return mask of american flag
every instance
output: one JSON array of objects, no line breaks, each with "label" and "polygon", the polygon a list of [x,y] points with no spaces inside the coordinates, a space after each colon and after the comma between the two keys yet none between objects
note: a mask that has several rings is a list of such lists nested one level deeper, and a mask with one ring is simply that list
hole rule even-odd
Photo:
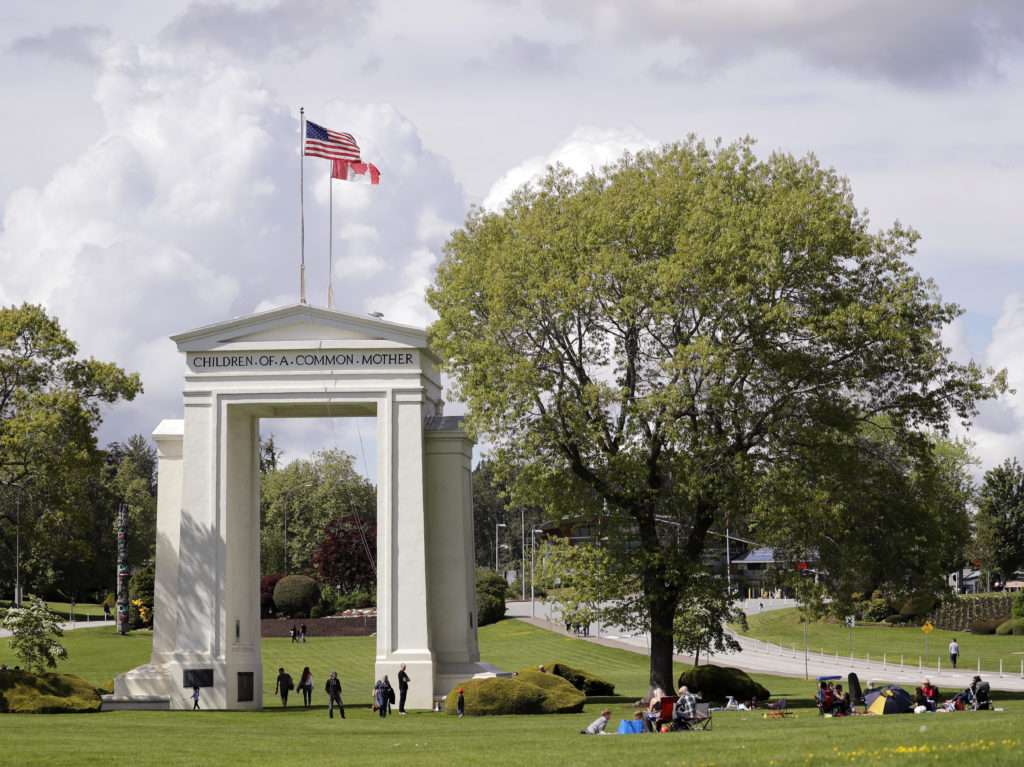
[{"label": "american flag", "polygon": [[304,155],[334,160],[344,160],[354,162],[361,162],[359,147],[351,134],[328,130],[317,124],[306,120],[306,137]]}]

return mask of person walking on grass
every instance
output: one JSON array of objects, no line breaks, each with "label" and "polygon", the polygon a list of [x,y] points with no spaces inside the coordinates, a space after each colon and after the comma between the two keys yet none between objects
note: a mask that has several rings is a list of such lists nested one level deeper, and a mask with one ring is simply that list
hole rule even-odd
[{"label": "person walking on grass", "polygon": [[303,698],[303,703],[305,708],[311,707],[311,697],[314,681],[313,676],[308,666],[303,669],[299,680],[298,689],[302,692]]},{"label": "person walking on grass", "polygon": [[275,694],[280,694],[283,708],[287,706],[288,695],[290,690],[294,688],[294,683],[291,676],[285,673],[284,668],[279,668],[279,674],[276,681],[275,690]]},{"label": "person walking on grass", "polygon": [[192,696],[194,703],[193,710],[200,710],[199,704],[200,690],[198,686],[194,686],[193,689]]},{"label": "person walking on grass", "polygon": [[951,663],[954,669],[956,669],[958,659],[960,652],[959,646],[955,637],[953,637],[949,645],[949,654]]},{"label": "person walking on grass", "polygon": [[325,689],[329,699],[329,719],[334,717],[333,711],[336,704],[339,711],[340,718],[345,720],[345,713],[341,698],[342,687],[337,677],[337,671],[332,671],[330,677],[326,682]]},{"label": "person walking on grass", "polygon": [[377,681],[373,689],[373,696],[381,719],[387,716],[390,705],[394,698],[394,691],[389,682],[387,675],[383,675],[382,679]]}]

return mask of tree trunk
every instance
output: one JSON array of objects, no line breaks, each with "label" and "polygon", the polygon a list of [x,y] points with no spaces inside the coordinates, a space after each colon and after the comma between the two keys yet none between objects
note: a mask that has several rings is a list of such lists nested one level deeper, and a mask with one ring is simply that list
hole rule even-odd
[{"label": "tree trunk", "polygon": [[649,600],[651,618],[650,633],[650,682],[652,687],[660,687],[668,695],[674,694],[675,684],[673,677],[673,656],[674,652],[673,629],[673,621],[675,613],[675,600],[662,593],[657,595],[650,595]]}]

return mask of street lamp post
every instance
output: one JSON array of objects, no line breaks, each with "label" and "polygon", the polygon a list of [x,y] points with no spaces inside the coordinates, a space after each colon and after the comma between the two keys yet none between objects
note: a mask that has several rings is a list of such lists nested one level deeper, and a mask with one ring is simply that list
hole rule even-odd
[{"label": "street lamp post", "polygon": [[284,504],[284,566],[285,574],[288,575],[288,552],[287,543],[288,533],[287,516],[288,502],[292,494],[298,489],[306,487],[312,487],[314,483],[302,483],[291,488],[285,493]]},{"label": "street lamp post", "polygon": [[499,572],[499,528],[504,528],[508,526],[504,523],[496,523],[495,542],[495,572]]},{"label": "street lamp post", "polygon": [[20,561],[20,517],[21,495],[22,488],[19,486],[18,498],[16,506],[16,582],[14,596],[14,607],[21,607]]},{"label": "street lamp post", "polygon": [[[14,607],[21,607],[22,603],[22,587],[20,581],[20,514],[22,493],[25,492],[21,484],[18,484],[18,493],[16,505],[16,579],[14,597]],[[28,493],[31,499],[32,494]]]},{"label": "street lamp post", "polygon": [[535,569],[535,546],[536,548],[535,537],[536,532],[543,533],[543,530],[533,529],[531,531],[531,618],[535,618],[535,600],[534,591]]},{"label": "street lamp post", "polygon": [[522,600],[525,600],[525,507],[521,507],[521,531],[522,569],[520,575]]}]

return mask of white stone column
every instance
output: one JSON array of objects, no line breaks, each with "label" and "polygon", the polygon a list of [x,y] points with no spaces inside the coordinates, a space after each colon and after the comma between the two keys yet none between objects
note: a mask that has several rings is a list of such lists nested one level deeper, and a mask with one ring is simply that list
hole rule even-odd
[{"label": "white stone column", "polygon": [[394,684],[401,663],[405,663],[412,681],[407,702],[409,708],[429,708],[433,700],[433,657],[428,616],[426,549],[426,526],[423,477],[424,465],[424,395],[422,390],[396,390],[378,412],[378,435],[379,453],[383,458],[378,464],[378,628],[375,674],[378,679],[386,673]]},{"label": "white stone column", "polygon": [[427,418],[425,437],[425,482],[427,521],[427,545],[430,621],[439,673],[452,664],[457,666],[480,661],[477,639],[471,477],[472,442],[459,427],[457,417]]},{"label": "white stone column", "polygon": [[182,479],[183,420],[163,420],[152,434],[157,446],[158,470],[156,565],[154,592],[153,648],[151,659],[152,664],[166,664],[176,645],[177,597],[179,571],[178,564]]},{"label": "white stone column", "polygon": [[[226,405],[223,409],[222,446],[223,478],[220,494],[223,510],[223,597],[216,619],[216,658],[225,658],[224,679],[215,683],[224,682],[227,707],[234,709],[260,708],[262,704],[262,669],[260,645],[261,631],[259,604],[260,557],[259,524],[259,419],[243,406]],[[239,686],[250,688],[252,693],[247,700],[239,700]],[[251,675],[251,685],[239,683],[239,674]]]},{"label": "white stone column", "polygon": [[185,392],[185,422],[183,446],[183,473],[179,544],[179,571],[177,601],[176,642],[170,665],[170,705],[172,709],[190,707],[184,695],[183,674],[186,669],[213,669],[215,687],[202,691],[209,708],[226,708],[222,660],[219,679],[215,666],[217,621],[223,599],[220,583],[223,563],[223,540],[217,505],[217,477],[219,469],[220,443],[217,432],[216,398],[208,392]]}]

